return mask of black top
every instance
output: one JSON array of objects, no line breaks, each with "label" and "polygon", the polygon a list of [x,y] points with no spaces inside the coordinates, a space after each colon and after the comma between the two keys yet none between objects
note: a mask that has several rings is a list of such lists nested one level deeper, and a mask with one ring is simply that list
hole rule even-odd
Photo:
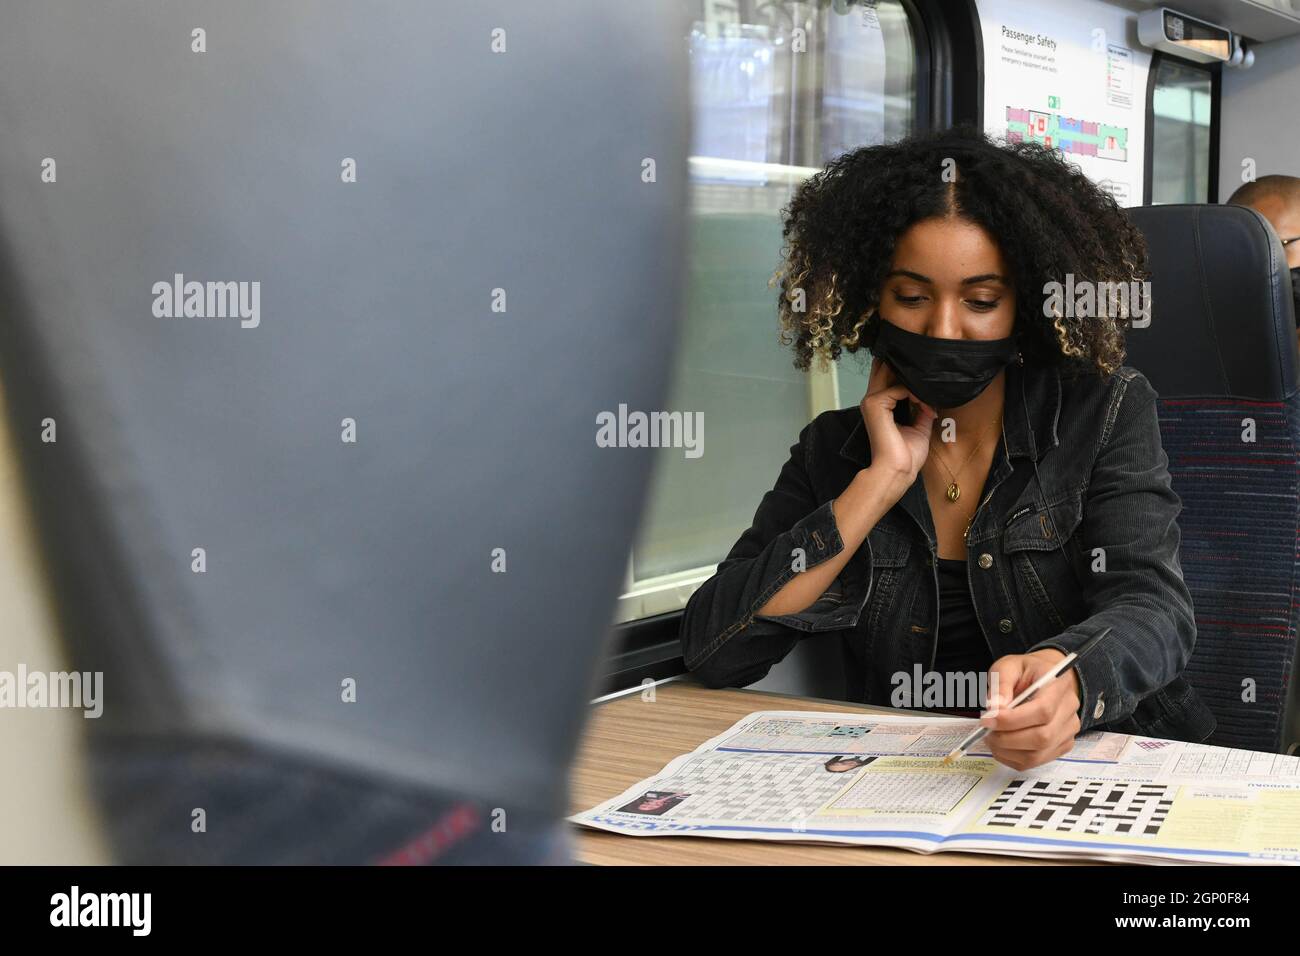
[{"label": "black top", "polygon": [[986,672],[992,663],[993,658],[977,619],[967,577],[966,560],[938,558],[938,574],[940,607],[937,651],[933,670],[942,674],[952,672]]}]

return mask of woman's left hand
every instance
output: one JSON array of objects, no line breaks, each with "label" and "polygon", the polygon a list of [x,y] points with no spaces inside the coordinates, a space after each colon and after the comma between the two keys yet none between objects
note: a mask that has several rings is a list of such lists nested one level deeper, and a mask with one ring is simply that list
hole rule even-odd
[{"label": "woman's left hand", "polygon": [[1072,749],[1075,735],[1082,729],[1077,713],[1080,706],[1078,679],[1072,669],[1059,676],[1014,709],[1003,709],[1013,698],[1045,674],[1066,655],[1057,650],[1046,649],[1022,655],[1011,655],[999,658],[989,670],[988,712],[996,715],[981,717],[981,724],[991,729],[983,741],[999,762],[1017,770],[1027,770],[1063,756]]}]

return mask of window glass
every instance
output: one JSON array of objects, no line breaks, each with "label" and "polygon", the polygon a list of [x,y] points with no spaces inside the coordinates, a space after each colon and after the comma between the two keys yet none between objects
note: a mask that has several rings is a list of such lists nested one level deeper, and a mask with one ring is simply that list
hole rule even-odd
[{"label": "window glass", "polygon": [[1205,203],[1209,201],[1211,100],[1211,75],[1206,71],[1176,59],[1160,57],[1156,67],[1153,93],[1152,188],[1151,204],[1182,203]]},{"label": "window glass", "polygon": [[659,449],[649,499],[631,561],[629,589],[618,614],[624,620],[679,608],[692,587],[709,574],[750,521],[763,493],[769,489],[804,424],[822,408],[858,403],[866,376],[851,357],[829,376],[798,373],[778,337],[775,289],[767,284],[780,261],[781,210],[800,181],[849,148],[903,137],[914,128],[916,103],[916,55],[912,28],[902,5],[888,0],[867,4],[694,0],[688,4],[695,20],[689,34],[693,123],[690,175],[691,226],[686,313],[667,410],[703,413],[703,455],[689,459],[682,448]]}]

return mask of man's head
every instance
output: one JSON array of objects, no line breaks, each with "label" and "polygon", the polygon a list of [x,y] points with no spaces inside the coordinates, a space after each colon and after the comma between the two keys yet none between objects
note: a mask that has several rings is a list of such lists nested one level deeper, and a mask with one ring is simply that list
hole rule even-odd
[{"label": "man's head", "polygon": [[1300,178],[1286,175],[1267,175],[1245,184],[1235,191],[1227,202],[1253,208],[1269,220],[1285,246],[1288,268],[1300,268],[1300,242],[1287,242],[1300,236]]}]

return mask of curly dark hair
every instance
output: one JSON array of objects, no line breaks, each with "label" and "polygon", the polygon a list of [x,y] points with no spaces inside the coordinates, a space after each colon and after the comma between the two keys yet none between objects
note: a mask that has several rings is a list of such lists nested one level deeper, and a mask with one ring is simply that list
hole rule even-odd
[{"label": "curly dark hair", "polygon": [[[1035,142],[995,143],[978,130],[958,127],[844,153],[800,185],[783,211],[782,261],[768,285],[780,282],[779,314],[783,344],[794,348],[796,368],[807,369],[815,353],[823,364],[873,344],[879,324],[876,308],[897,240],[915,222],[954,215],[983,227],[996,241],[1009,267],[1016,294],[1015,334],[1026,359],[1073,366],[1107,376],[1123,363],[1127,308],[1108,318],[1045,317],[1043,287],[1072,273],[1075,281],[1128,283],[1148,279],[1146,248],[1142,236],[1113,198],[1055,151]],[[803,310],[796,310],[797,290],[803,290]]]}]

